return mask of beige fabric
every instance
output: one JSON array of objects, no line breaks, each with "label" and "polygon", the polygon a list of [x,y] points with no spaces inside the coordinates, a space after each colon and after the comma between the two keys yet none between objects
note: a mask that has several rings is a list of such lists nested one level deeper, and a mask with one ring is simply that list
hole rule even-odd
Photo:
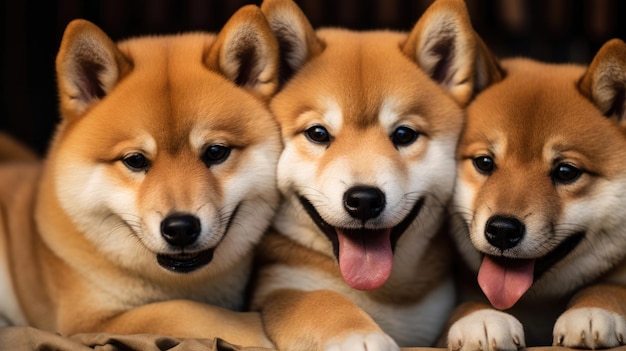
[{"label": "beige fabric", "polygon": [[[94,333],[90,334],[79,334],[71,337],[67,337],[29,327],[5,327],[0,329],[0,351],[88,351],[92,350],[105,351],[225,351],[271,351],[270,349],[253,347],[240,347],[219,339],[181,339],[156,335],[141,334],[133,335],[118,335]],[[573,349],[558,347],[530,347],[524,351],[575,351]],[[414,348],[403,348],[402,351],[445,351],[444,349],[421,347]],[[626,346],[620,346],[606,351],[626,351]]]},{"label": "beige fabric", "polygon": [[50,350],[67,351],[87,351],[91,350],[106,351],[159,351],[164,350],[175,351],[269,351],[268,349],[252,347],[240,347],[219,339],[179,339],[171,337],[144,334],[128,335],[117,335],[97,333],[89,334],[80,334],[70,337],[64,337],[58,334],[44,331],[29,327],[6,327],[0,329],[0,351],[25,351],[29,350],[46,351]]}]

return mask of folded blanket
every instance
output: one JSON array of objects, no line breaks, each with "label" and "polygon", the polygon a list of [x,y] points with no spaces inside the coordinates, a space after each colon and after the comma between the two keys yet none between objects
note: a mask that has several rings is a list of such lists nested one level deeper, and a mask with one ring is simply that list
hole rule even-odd
[{"label": "folded blanket", "polygon": [[87,351],[91,350],[112,351],[160,351],[164,350],[173,351],[270,351],[270,349],[254,347],[242,347],[232,344],[220,339],[181,339],[157,335],[142,334],[126,335],[99,333],[78,334],[70,337],[65,337],[61,335],[29,327],[5,327],[0,329],[0,351],[16,351],[20,350],[47,351]]},{"label": "folded blanket", "polygon": [[[0,331],[0,351],[88,351],[92,350],[105,351],[232,351],[272,351],[271,349],[256,347],[243,347],[231,344],[221,339],[182,339],[157,335],[144,334],[122,335],[117,334],[95,333],[78,334],[70,337],[65,337],[61,335],[36,329],[31,327],[2,327]],[[524,351],[581,351],[562,347],[546,347],[531,347]],[[402,351],[445,351],[445,349],[422,347],[403,348]],[[626,346],[621,346],[605,351],[626,351]]]}]

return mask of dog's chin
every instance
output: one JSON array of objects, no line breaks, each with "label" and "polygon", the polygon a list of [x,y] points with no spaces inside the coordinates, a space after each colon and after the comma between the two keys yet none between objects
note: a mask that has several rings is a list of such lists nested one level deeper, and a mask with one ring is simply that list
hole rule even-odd
[{"label": "dog's chin", "polygon": [[[386,228],[372,229],[364,229],[338,228],[333,226],[324,220],[314,207],[314,205],[303,196],[297,196],[300,202],[307,213],[320,230],[328,237],[332,244],[335,257],[339,258],[339,242],[337,230],[340,230],[353,236],[361,235],[365,237],[382,231]],[[425,198],[419,198],[413,206],[411,210],[400,223],[392,228],[390,237],[392,250],[395,250],[396,243],[414,221],[420,212],[425,202]]]},{"label": "dog's chin", "polygon": [[164,254],[158,254],[156,257],[158,264],[162,267],[170,271],[177,273],[187,273],[192,272],[207,265],[212,261],[214,253],[214,247],[203,251],[192,253]]}]

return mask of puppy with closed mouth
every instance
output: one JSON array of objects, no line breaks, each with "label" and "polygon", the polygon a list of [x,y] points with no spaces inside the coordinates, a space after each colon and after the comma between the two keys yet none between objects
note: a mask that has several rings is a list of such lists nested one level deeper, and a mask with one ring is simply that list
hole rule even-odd
[{"label": "puppy with closed mouth", "polygon": [[269,104],[281,127],[284,149],[279,159],[277,177],[284,200],[259,250],[260,267],[254,288],[252,308],[261,312],[268,336],[280,350],[394,350],[401,346],[433,345],[455,301],[454,289],[449,275],[450,261],[446,236],[442,234],[445,208],[451,195],[455,177],[455,149],[464,120],[461,107],[473,92],[474,41],[464,1],[437,0],[423,15],[410,33],[387,31],[355,31],[329,28],[314,30],[302,11],[290,0],[265,0],[261,7],[281,46],[281,89]]},{"label": "puppy with closed mouth", "polygon": [[467,107],[467,123],[458,148],[458,178],[454,198],[455,237],[460,251],[489,303],[485,304],[470,302],[461,305],[453,318],[454,322],[448,336],[448,347],[455,350],[508,350],[526,346],[549,345],[596,349],[623,345],[626,332],[626,218],[620,209],[626,204],[626,45],[618,38],[606,43],[597,53],[589,66],[569,64],[550,64],[523,58],[504,59],[499,64],[488,50],[480,51],[480,55],[490,56],[491,70],[477,71],[490,83]]},{"label": "puppy with closed mouth", "polygon": [[258,313],[243,313],[245,296],[255,246],[268,226],[280,200],[274,173],[281,146],[279,129],[266,104],[278,84],[278,45],[259,7],[249,5],[236,12],[219,33],[192,33],[134,38],[115,43],[99,27],[85,20],[74,20],[66,27],[56,61],[61,120],[44,163],[25,166],[1,165],[2,203],[0,234],[0,313],[5,324],[31,326],[67,335],[90,332],[160,334],[178,337],[221,338],[240,345],[273,346],[265,336]]}]

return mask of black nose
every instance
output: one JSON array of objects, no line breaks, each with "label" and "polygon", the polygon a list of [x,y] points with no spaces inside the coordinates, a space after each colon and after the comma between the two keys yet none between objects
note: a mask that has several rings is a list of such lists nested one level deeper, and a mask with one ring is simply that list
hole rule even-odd
[{"label": "black nose", "polygon": [[517,219],[512,217],[494,216],[489,219],[485,227],[485,236],[488,242],[499,249],[505,250],[516,246],[522,239],[525,233],[525,225]]},{"label": "black nose", "polygon": [[344,207],[353,218],[359,219],[364,221],[378,216],[383,210],[385,206],[385,196],[383,192],[377,188],[361,186],[357,186],[349,189],[344,195]]},{"label": "black nose", "polygon": [[201,229],[201,225],[200,221],[196,216],[185,214],[176,214],[174,215],[170,215],[161,222],[161,234],[166,241],[171,245],[181,247],[187,246],[194,243],[199,236]]}]

